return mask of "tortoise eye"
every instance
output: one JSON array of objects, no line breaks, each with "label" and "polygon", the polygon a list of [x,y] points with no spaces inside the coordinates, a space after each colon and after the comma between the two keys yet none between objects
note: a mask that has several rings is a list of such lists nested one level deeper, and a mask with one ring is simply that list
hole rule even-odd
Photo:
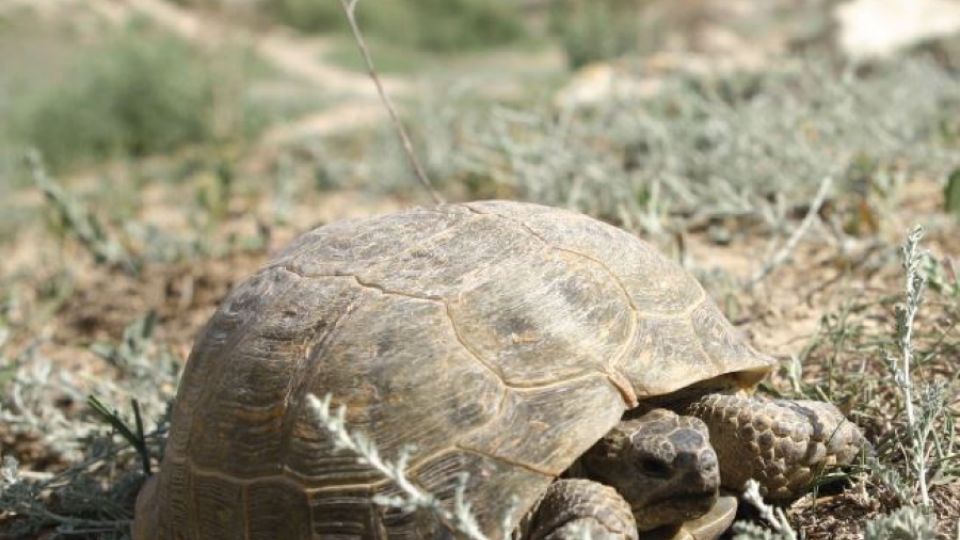
[{"label": "tortoise eye", "polygon": [[671,476],[671,467],[662,460],[651,457],[644,457],[639,460],[637,464],[638,467],[641,472],[646,475],[657,478],[667,478]]}]

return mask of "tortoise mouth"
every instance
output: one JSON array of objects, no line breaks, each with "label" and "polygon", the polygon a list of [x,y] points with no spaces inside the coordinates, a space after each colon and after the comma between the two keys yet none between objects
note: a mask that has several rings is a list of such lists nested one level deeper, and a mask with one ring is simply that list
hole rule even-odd
[{"label": "tortoise mouth", "polygon": [[707,513],[716,502],[718,495],[718,490],[703,491],[671,494],[650,500],[642,505],[630,505],[639,530],[649,530],[669,524],[677,524],[700,517]]}]

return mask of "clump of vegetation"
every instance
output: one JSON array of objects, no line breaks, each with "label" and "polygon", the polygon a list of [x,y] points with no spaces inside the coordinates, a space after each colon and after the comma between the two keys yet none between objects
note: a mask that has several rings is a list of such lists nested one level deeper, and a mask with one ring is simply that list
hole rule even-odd
[{"label": "clump of vegetation", "polygon": [[[357,10],[358,18],[366,33],[392,43],[434,51],[457,51],[505,44],[520,38],[525,33],[520,9],[511,2],[504,0],[396,0],[388,2],[359,2]],[[291,0],[280,0],[266,4],[274,17],[286,24],[305,32],[342,31],[347,29],[339,1]]]},{"label": "clump of vegetation", "polygon": [[36,152],[31,152],[28,158],[35,184],[56,213],[59,228],[64,234],[71,233],[93,256],[97,263],[121,268],[134,274],[138,268],[138,262],[129,255],[121,244],[107,234],[103,226],[94,214],[88,211],[61,186],[48,177],[40,157]]},{"label": "clump of vegetation", "polygon": [[[175,150],[183,145],[210,142],[222,136],[235,134],[218,132],[216,113],[218,107],[230,107],[242,124],[255,118],[241,100],[218,103],[227,93],[215,91],[216,71],[211,69],[205,54],[173,36],[135,24],[82,53],[67,74],[63,84],[48,86],[32,96],[23,96],[12,118],[17,138],[26,145],[37,147],[54,170],[73,165],[95,163],[108,158],[130,156],[135,157]],[[244,125],[228,127],[242,132]]]},{"label": "clump of vegetation", "polygon": [[[669,228],[671,222],[720,216],[751,216],[778,230],[788,209],[809,203],[823,178],[834,177],[836,189],[886,197],[914,173],[921,172],[933,178],[943,178],[956,164],[955,143],[939,128],[945,118],[960,114],[960,78],[921,58],[877,66],[870,73],[839,72],[821,63],[793,63],[767,72],[706,77],[673,76],[660,81],[663,90],[651,96],[610,97],[574,108],[510,108],[499,105],[472,108],[434,98],[413,127],[418,132],[434,178],[447,180],[448,184],[468,183],[480,191],[579,210],[631,229],[655,233]],[[380,157],[376,177],[414,183],[398,152],[378,152],[378,156],[398,156],[392,163]],[[622,78],[643,77],[624,65]]]},{"label": "clump of vegetation", "polygon": [[641,2],[634,0],[561,0],[551,5],[550,20],[551,32],[557,36],[565,52],[570,66],[575,68],[592,62],[611,59],[642,49],[642,43],[651,46],[655,43],[656,29],[654,24],[644,25],[641,16]]},{"label": "clump of vegetation", "polygon": [[[220,228],[227,220],[228,206],[233,196],[233,171],[226,162],[216,159],[191,164],[192,171],[187,179],[178,179],[183,190],[195,189],[195,196],[181,201],[179,209],[190,225],[187,231],[167,230],[154,223],[135,219],[114,206],[109,213],[103,210],[103,196],[95,197],[93,203],[48,175],[42,159],[37,152],[30,151],[26,160],[36,186],[46,201],[46,229],[62,243],[75,240],[96,264],[111,270],[119,270],[131,277],[137,277],[150,263],[174,263],[201,257],[213,257],[261,250],[270,231],[262,223],[254,230],[242,235],[232,231],[226,233]],[[284,194],[288,198],[293,196],[292,191]]]},{"label": "clump of vegetation", "polygon": [[[873,450],[849,481],[859,484],[850,490],[850,502],[865,519],[857,529],[861,537],[871,540],[905,539],[934,540],[939,532],[956,530],[955,519],[938,523],[937,514],[944,514],[944,508],[957,506],[946,487],[957,482],[956,424],[957,414],[948,407],[948,396],[957,394],[956,381],[942,376],[959,344],[952,335],[958,320],[960,304],[948,295],[937,294],[925,300],[926,283],[937,272],[930,262],[930,255],[921,248],[922,228],[916,227],[908,233],[901,250],[903,295],[880,298],[881,310],[877,310],[877,298],[847,300],[841,314],[824,316],[820,335],[814,337],[790,375],[795,391],[809,398],[860,404],[853,408],[859,424],[868,426],[874,441]],[[750,523],[737,523],[738,540],[794,540],[797,536],[781,511],[775,515],[754,497],[748,497],[773,530]],[[800,363],[816,365],[819,375],[801,383]],[[888,318],[889,324],[878,328],[868,323],[869,319]],[[942,489],[940,500],[934,502],[933,489]],[[804,511],[817,515],[816,505]],[[820,509],[821,515],[830,515],[829,509]],[[925,305],[931,313],[922,312]],[[843,476],[841,472],[829,480]]]},{"label": "clump of vegetation", "polygon": [[914,507],[906,506],[888,515],[872,520],[866,524],[864,535],[865,540],[933,540],[937,539],[936,528],[936,520]]},{"label": "clump of vegetation", "polygon": [[[923,231],[917,227],[909,236],[903,247],[903,266],[906,276],[905,282],[906,302],[896,306],[896,345],[900,352],[899,358],[889,353],[885,359],[892,376],[901,394],[905,420],[905,439],[910,444],[901,444],[904,460],[907,464],[907,480],[917,486],[919,504],[926,508],[930,506],[928,479],[930,472],[929,456],[953,445],[953,439],[945,441],[935,440],[935,445],[931,443],[938,427],[942,428],[946,409],[945,393],[947,389],[944,384],[915,389],[913,370],[916,366],[915,352],[912,340],[914,322],[922,301],[928,278],[920,270],[922,259],[918,247]],[[921,391],[923,398],[916,394],[917,389]],[[914,497],[905,497],[909,503]]]},{"label": "clump of vegetation", "polygon": [[[846,405],[874,443],[874,451],[854,481],[859,484],[842,497],[865,521],[866,539],[901,538],[933,539],[946,532],[955,534],[958,514],[947,509],[957,509],[956,492],[950,488],[960,482],[957,465],[957,411],[950,406],[959,391],[952,361],[960,351],[957,330],[960,319],[960,299],[950,286],[934,286],[944,274],[943,263],[921,248],[922,228],[916,227],[910,232],[900,250],[901,271],[897,276],[890,272],[885,281],[903,284],[900,294],[859,297],[844,292],[840,307],[821,318],[821,327],[805,349],[798,362],[809,366],[817,375],[803,378],[816,384],[794,384],[810,397],[823,396]],[[816,528],[817,516],[830,516],[833,509],[813,507],[798,510],[793,516]],[[891,245],[874,257],[893,263],[896,251]],[[877,327],[878,319],[886,322]],[[799,381],[799,374],[790,376]]]},{"label": "clump of vegetation", "polygon": [[[58,368],[43,351],[48,345],[43,337],[18,352],[7,351],[0,341],[0,419],[4,427],[2,434],[17,440],[31,441],[43,454],[48,470],[21,471],[12,453],[5,453],[0,471],[0,526],[5,538],[34,537],[39,531],[48,530],[91,538],[122,538],[128,533],[134,500],[149,464],[149,456],[159,457],[166,428],[168,401],[172,399],[180,363],[168,349],[153,337],[154,314],[150,313],[129,324],[120,343],[95,343],[90,350],[105,361],[96,367],[100,376],[91,377]],[[117,434],[128,436],[119,426],[134,425],[140,437],[141,447],[128,446]],[[136,399],[132,415],[110,412],[103,403],[124,405]],[[139,413],[141,406],[149,421],[145,427]],[[136,422],[121,420],[121,416],[134,417]],[[94,407],[82,406],[89,401]]]}]

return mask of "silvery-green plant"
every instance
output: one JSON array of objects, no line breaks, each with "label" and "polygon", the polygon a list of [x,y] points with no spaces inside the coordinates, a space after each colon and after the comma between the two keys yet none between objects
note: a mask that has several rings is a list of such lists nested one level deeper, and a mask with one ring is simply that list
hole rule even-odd
[{"label": "silvery-green plant", "polygon": [[756,508],[761,518],[768,524],[769,528],[752,522],[742,521],[735,523],[733,529],[735,540],[798,540],[798,536],[789,523],[783,509],[775,508],[765,503],[760,492],[758,482],[752,479],[747,481],[742,496],[743,500],[748,502]]},{"label": "silvery-green plant", "polygon": [[[158,353],[158,348],[149,344],[150,324],[140,318],[127,328],[125,342],[101,346],[103,350],[109,349],[115,361],[94,375],[63,369],[44,353],[46,343],[42,337],[13,354],[0,347],[4,371],[0,377],[0,421],[9,435],[33,437],[37,448],[54,458],[70,465],[61,473],[35,472],[23,467],[10,455],[3,456],[3,469],[0,475],[0,512],[15,519],[6,524],[0,536],[33,537],[40,530],[52,530],[65,535],[86,534],[105,539],[127,537],[132,513],[130,504],[149,465],[150,454],[159,455],[169,402],[176,380],[176,362],[172,355]],[[119,439],[121,415],[109,408],[129,403],[132,397],[143,405],[144,417],[151,421],[146,434],[142,421],[136,421],[140,445],[129,445]],[[90,394],[100,397],[90,401],[98,407],[83,408]],[[103,419],[108,416],[112,420],[107,430]],[[62,403],[73,403],[73,407],[65,408]]]},{"label": "silvery-green plant", "polygon": [[10,433],[26,433],[39,435],[42,444],[65,460],[74,461],[82,457],[82,439],[91,435],[98,429],[98,424],[82,422],[70,417],[54,402],[60,401],[82,402],[86,395],[75,375],[64,370],[58,370],[50,360],[40,352],[38,342],[16,355],[8,365],[8,374],[0,391],[0,421]]},{"label": "silvery-green plant", "polygon": [[865,525],[864,540],[934,540],[938,538],[936,532],[936,521],[931,515],[916,507],[905,506],[891,513],[869,521]]},{"label": "silvery-green plant", "polygon": [[97,263],[117,267],[135,275],[139,270],[141,264],[114,238],[107,234],[106,230],[96,216],[90,212],[66,190],[48,175],[39,152],[31,150],[26,157],[35,184],[58,215],[67,232],[75,237],[92,256]]},{"label": "silvery-green plant", "polygon": [[[631,228],[656,232],[682,221],[698,222],[711,217],[748,216],[779,232],[789,211],[805,207],[814,197],[820,178],[833,177],[837,191],[866,190],[882,195],[892,192],[917,169],[937,178],[956,165],[955,152],[937,127],[958,111],[960,80],[931,62],[913,58],[879,65],[867,75],[833,69],[818,62],[788,62],[762,73],[696,77],[679,74],[661,78],[662,90],[650,96],[606,99],[582,108],[566,109],[544,104],[539,106],[491,104],[463,89],[425,98],[430,104],[418,110],[416,126],[434,178],[471,185],[484,182],[510,197],[577,209]],[[374,168],[361,172],[373,186],[383,178],[403,179],[404,189],[414,182],[401,154],[377,148]],[[643,69],[618,65],[622,78],[644,78]],[[441,149],[448,157],[431,155]]]},{"label": "silvery-green plant", "polygon": [[[481,531],[475,517],[471,511],[470,504],[465,498],[466,476],[460,476],[455,494],[453,511],[448,510],[436,496],[422,489],[409,480],[406,475],[406,466],[411,453],[411,448],[402,449],[396,460],[388,460],[381,457],[373,441],[363,433],[349,431],[346,426],[345,415],[345,407],[341,406],[336,412],[331,411],[330,406],[332,396],[328,394],[321,399],[309,393],[307,397],[308,408],[324,429],[330,433],[336,449],[351,452],[358,456],[358,461],[372,467],[394,483],[403,494],[390,497],[381,496],[375,497],[375,503],[408,511],[422,509],[433,513],[472,540],[487,540],[487,536]],[[509,524],[512,516],[508,514],[504,518],[504,525]]]},{"label": "silvery-green plant", "polygon": [[931,440],[938,419],[944,411],[946,388],[943,384],[930,385],[918,390],[914,383],[915,355],[913,340],[914,323],[922,301],[927,282],[926,275],[921,268],[924,257],[919,248],[924,230],[919,226],[912,229],[902,247],[902,265],[905,278],[904,287],[905,293],[904,302],[896,307],[896,343],[900,356],[886,355],[885,361],[902,398],[906,427],[906,439],[902,445],[904,456],[908,465],[909,479],[916,482],[919,502],[923,507],[930,507],[928,480],[930,472],[929,456],[932,451]]},{"label": "silvery-green plant", "polygon": [[122,376],[135,381],[148,379],[157,384],[170,386],[175,384],[178,370],[178,363],[169,351],[155,342],[154,337],[157,321],[157,313],[152,310],[130,322],[124,329],[122,336],[118,342],[106,341],[96,341],[89,347],[92,352],[120,370]]},{"label": "silvery-green plant", "polygon": [[140,485],[140,474],[129,472],[117,464],[125,459],[124,453],[128,451],[118,448],[111,438],[87,438],[87,457],[60,473],[36,473],[21,470],[18,461],[11,456],[3,456],[0,471],[0,515],[16,518],[4,524],[2,532],[4,538],[34,538],[41,529],[64,536],[88,535],[102,539],[116,539],[127,538],[132,516],[128,503]]}]

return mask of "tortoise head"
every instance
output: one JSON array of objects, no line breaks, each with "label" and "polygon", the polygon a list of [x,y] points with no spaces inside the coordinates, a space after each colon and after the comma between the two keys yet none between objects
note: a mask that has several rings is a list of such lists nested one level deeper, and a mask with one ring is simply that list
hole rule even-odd
[{"label": "tortoise head", "polygon": [[707,512],[717,500],[720,477],[717,455],[710,444],[707,426],[696,417],[681,416],[667,409],[654,409],[640,417],[623,421],[589,450],[583,457],[582,464],[588,476],[615,488],[631,506],[640,530],[650,530],[663,525],[680,523],[700,516]]}]

